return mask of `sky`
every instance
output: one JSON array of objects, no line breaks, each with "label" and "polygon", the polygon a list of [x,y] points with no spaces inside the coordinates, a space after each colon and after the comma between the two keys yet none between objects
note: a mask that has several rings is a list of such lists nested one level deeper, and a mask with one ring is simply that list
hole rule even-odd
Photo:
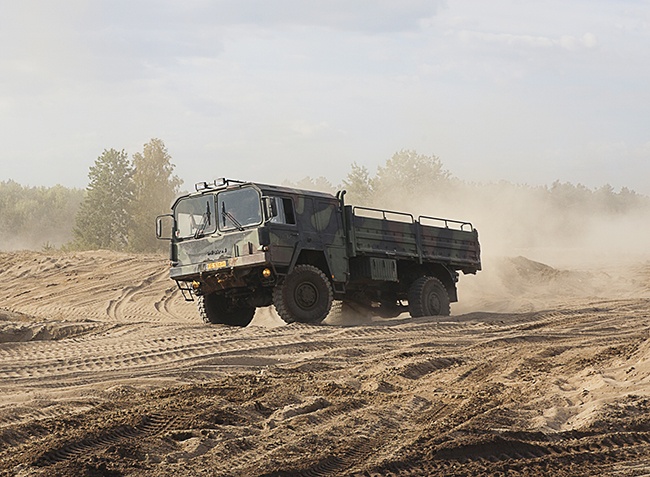
[{"label": "sky", "polygon": [[224,177],[273,183],[323,176],[336,185],[349,173],[352,162],[367,167],[372,176],[395,152],[406,149],[437,156],[454,177],[473,182],[507,181],[531,185],[548,185],[557,180],[595,188],[608,184],[650,194],[650,0],[491,0],[210,0],[0,0],[0,181],[13,180],[24,185],[86,187],[89,169],[103,150],[113,148],[135,154],[152,138],[162,138],[186,190],[196,182]]}]

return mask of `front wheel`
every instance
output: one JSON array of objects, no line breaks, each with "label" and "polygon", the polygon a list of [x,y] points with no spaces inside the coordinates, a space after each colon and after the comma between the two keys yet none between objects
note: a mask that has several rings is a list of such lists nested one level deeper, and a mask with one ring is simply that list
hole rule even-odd
[{"label": "front wheel", "polygon": [[296,322],[307,323],[320,323],[328,314],[331,308],[333,300],[333,292],[330,282],[325,274],[319,268],[309,265],[297,265],[273,290],[273,302],[277,312],[284,321],[288,323]]},{"label": "front wheel", "polygon": [[205,323],[217,324],[221,324],[244,327],[248,325],[252,320],[255,312],[255,308],[247,305],[237,306],[233,304],[223,295],[213,293],[211,294],[198,296],[197,303],[200,315]]},{"label": "front wheel", "polygon": [[408,306],[409,312],[412,317],[432,316],[442,315],[446,316],[450,315],[450,301],[448,293],[444,285],[438,278],[423,276],[414,281],[411,285],[408,292]]}]

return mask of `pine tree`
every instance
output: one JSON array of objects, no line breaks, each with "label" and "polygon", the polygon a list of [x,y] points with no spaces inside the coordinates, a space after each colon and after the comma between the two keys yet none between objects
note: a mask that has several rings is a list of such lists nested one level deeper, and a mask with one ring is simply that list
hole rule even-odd
[{"label": "pine tree", "polygon": [[76,215],[73,246],[82,249],[100,249],[123,250],[128,246],[128,232],[130,227],[129,206],[133,196],[132,167],[126,152],[110,149],[104,151],[90,168],[88,177],[90,181],[83,201]]}]

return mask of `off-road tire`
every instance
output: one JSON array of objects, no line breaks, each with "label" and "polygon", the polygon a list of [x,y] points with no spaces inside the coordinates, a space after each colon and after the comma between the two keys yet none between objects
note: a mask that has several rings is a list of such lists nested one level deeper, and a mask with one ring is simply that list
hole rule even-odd
[{"label": "off-road tire", "polygon": [[318,324],[329,314],[333,300],[333,292],[330,282],[327,277],[319,268],[309,265],[297,265],[281,282],[276,285],[273,291],[273,303],[278,314],[287,323],[296,322]]},{"label": "off-road tire", "polygon": [[433,277],[423,276],[414,281],[411,285],[408,292],[408,307],[411,317],[434,316],[441,315],[446,316],[450,315],[450,301],[448,293],[445,287],[439,279]]},{"label": "off-road tire", "polygon": [[237,307],[229,306],[227,299],[223,295],[215,294],[204,295],[198,296],[197,304],[200,315],[205,323],[245,327],[252,321],[255,312],[255,308],[250,306],[241,306]]}]

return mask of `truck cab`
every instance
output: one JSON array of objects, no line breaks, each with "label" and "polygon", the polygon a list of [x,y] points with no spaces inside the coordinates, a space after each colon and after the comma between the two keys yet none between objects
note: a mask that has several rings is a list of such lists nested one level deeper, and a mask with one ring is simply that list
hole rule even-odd
[{"label": "truck cab", "polygon": [[[340,203],[334,195],[285,187],[223,179],[214,183],[198,183],[193,193],[179,197],[172,206],[173,213],[157,218],[157,237],[170,239],[170,277],[176,281],[186,299],[191,300],[198,296],[199,310],[205,321],[243,326],[249,323],[256,307],[273,305],[273,291],[278,282],[297,266],[310,265],[326,276],[331,289],[331,282],[344,283],[348,276],[340,209]],[[303,305],[310,309],[307,291],[314,295],[320,290],[302,287]],[[334,293],[326,290],[326,296]],[[299,316],[300,321],[309,319]]]}]

